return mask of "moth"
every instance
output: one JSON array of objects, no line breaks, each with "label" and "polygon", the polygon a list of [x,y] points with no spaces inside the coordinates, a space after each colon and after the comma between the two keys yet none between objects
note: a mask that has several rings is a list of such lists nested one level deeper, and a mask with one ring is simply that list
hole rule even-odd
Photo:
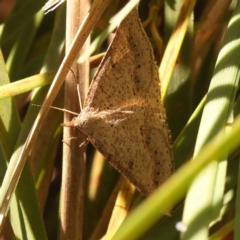
[{"label": "moth", "polygon": [[72,125],[76,127],[86,134],[93,146],[100,151],[110,164],[132,183],[136,186],[139,191],[146,196],[150,194],[172,174],[173,170],[173,157],[169,130],[166,121],[165,109],[161,101],[161,92],[157,66],[154,60],[153,51],[139,19],[137,8],[135,8],[122,22],[119,26],[115,36],[93,79],[81,113],[72,121]]}]

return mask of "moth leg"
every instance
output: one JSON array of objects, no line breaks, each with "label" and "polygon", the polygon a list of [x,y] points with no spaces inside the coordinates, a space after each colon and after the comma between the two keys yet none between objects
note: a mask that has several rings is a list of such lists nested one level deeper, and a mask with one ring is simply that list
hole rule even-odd
[{"label": "moth leg", "polygon": [[67,139],[63,139],[62,142],[68,145],[69,147],[70,145],[70,141],[73,140],[77,140],[78,137],[71,137]]},{"label": "moth leg", "polygon": [[72,140],[76,140],[79,139],[81,133],[80,132],[77,136],[68,138],[69,139],[63,139],[62,142],[65,143],[70,146],[70,143],[68,143]]},{"label": "moth leg", "polygon": [[88,145],[89,141],[89,139],[87,138],[79,145],[80,149],[82,147],[86,147]]},{"label": "moth leg", "polygon": [[[70,141],[72,140],[76,140],[80,139],[80,135],[83,134],[81,132],[75,137],[71,137],[67,139],[61,141],[64,143],[68,145],[69,147],[70,145]],[[86,147],[88,145],[89,141],[89,139],[87,138],[79,145],[80,149],[82,147]]]}]

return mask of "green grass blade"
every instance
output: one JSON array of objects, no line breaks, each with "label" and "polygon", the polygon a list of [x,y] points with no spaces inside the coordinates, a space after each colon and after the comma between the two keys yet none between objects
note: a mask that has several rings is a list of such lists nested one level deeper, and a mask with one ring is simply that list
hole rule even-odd
[{"label": "green grass blade", "polygon": [[[233,110],[234,102],[239,80],[240,50],[240,33],[238,29],[240,25],[240,4],[239,2],[230,21],[219,56],[217,61],[207,97],[206,103],[200,125],[195,151],[195,155],[201,154],[202,148],[226,123],[231,118],[231,114]],[[205,169],[200,174],[196,179],[191,187],[186,199],[184,212],[183,221],[188,227],[187,231],[182,233],[181,239],[185,240],[194,239],[206,239],[208,236],[210,222],[214,220],[218,217],[222,205],[225,183],[226,170],[227,164],[226,160],[228,152],[226,151],[222,158],[217,158]],[[201,213],[198,212],[202,209]]]},{"label": "green grass blade", "polygon": [[16,81],[19,76],[23,67],[27,56],[32,45],[33,40],[38,29],[43,19],[44,15],[43,11],[39,11],[33,18],[31,21],[26,24],[22,30],[21,34],[16,40],[13,47],[12,48],[9,56],[6,63],[9,74],[9,76],[11,80],[11,82]]},{"label": "green grass blade", "polygon": [[[16,137],[21,128],[21,124],[20,121],[15,104],[15,103],[12,99],[8,98],[8,99],[1,100],[1,105],[0,103],[1,111],[1,123],[0,125],[1,143],[7,158],[10,158],[11,155],[13,150]],[[2,54],[1,50],[0,53],[0,84],[1,86],[5,84],[9,83],[9,80],[4,60]],[[8,144],[11,143],[13,144]]]},{"label": "green grass blade", "polygon": [[199,126],[203,109],[206,99],[206,97],[204,97],[195,110],[187,123],[180,133],[177,138],[174,142],[173,147],[174,154],[176,158],[175,165],[176,169],[180,167],[187,159],[189,159],[193,152],[197,135],[197,130]]},{"label": "green grass blade", "polygon": [[[19,181],[18,187],[18,191],[14,195],[13,199],[10,204],[11,211],[10,212],[10,217],[13,230],[15,235],[17,239],[37,239],[37,235],[34,238],[32,229],[38,229],[38,235],[41,239],[45,239],[46,235],[44,230],[43,223],[38,206],[34,183],[29,166],[29,164],[26,164],[23,170],[23,174]],[[20,120],[14,102],[11,98],[6,98],[8,99],[1,100],[1,106],[0,110],[1,120],[1,128],[0,133],[2,148],[5,154],[5,161],[8,162],[10,158],[13,151],[16,140],[20,130],[21,126]],[[1,57],[1,85],[9,81],[5,67],[3,57]],[[31,199],[31,207],[25,204],[28,197]],[[6,168],[6,163],[1,162],[1,168]],[[3,215],[2,222],[5,218]]]}]

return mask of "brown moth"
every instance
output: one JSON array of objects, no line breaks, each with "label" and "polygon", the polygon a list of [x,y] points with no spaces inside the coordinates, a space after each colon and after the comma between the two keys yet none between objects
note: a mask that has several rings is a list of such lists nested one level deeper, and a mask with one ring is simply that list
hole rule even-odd
[{"label": "brown moth", "polygon": [[83,109],[77,118],[73,120],[72,124],[86,134],[93,145],[98,149],[114,168],[115,168],[137,187],[140,192],[147,196],[152,193],[155,189],[171,175],[173,170],[173,157],[170,140],[169,131],[166,121],[165,110],[161,101],[161,96],[160,85],[157,67],[154,60],[153,51],[139,19],[137,9],[134,9],[122,22],[118,28],[114,39],[99,67],[92,81]]}]

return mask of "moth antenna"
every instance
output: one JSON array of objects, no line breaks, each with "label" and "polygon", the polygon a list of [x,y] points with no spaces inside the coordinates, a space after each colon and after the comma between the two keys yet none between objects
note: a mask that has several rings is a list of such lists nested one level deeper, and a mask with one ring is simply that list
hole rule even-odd
[{"label": "moth antenna", "polygon": [[73,112],[69,110],[65,109],[52,106],[45,106],[36,104],[32,104],[32,106],[42,107],[45,108],[49,108],[57,110],[68,113],[78,116],[79,114],[75,112]]},{"label": "moth antenna", "polygon": [[80,108],[80,111],[82,111],[82,104],[80,92],[79,84],[76,79],[75,73],[74,72],[71,68],[67,66],[72,73],[74,77],[76,86],[77,87],[77,91]]}]

